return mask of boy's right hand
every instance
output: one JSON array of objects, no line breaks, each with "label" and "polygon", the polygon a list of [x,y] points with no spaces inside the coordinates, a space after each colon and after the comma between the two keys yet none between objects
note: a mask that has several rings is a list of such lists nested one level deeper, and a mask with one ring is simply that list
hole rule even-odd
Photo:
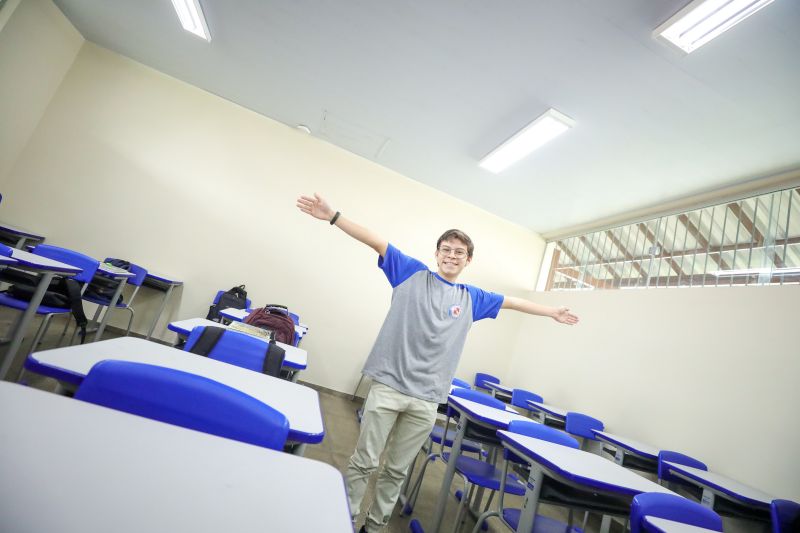
[{"label": "boy's right hand", "polygon": [[330,221],[335,213],[321,196],[316,193],[315,192],[313,197],[305,196],[300,196],[297,201],[297,207],[303,212],[321,220]]}]

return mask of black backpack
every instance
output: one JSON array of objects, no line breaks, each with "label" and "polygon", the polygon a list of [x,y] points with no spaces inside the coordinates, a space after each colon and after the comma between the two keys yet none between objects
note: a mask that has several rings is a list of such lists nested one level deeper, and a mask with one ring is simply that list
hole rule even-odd
[{"label": "black backpack", "polygon": [[[69,308],[72,315],[75,319],[79,329],[80,341],[82,345],[85,338],[88,321],[84,312],[81,299],[81,285],[77,281],[66,277],[54,276],[47,289],[40,305],[61,308]],[[8,295],[16,299],[30,302],[39,282],[38,276],[17,269],[7,268],[3,273],[3,280],[12,284],[5,291]]]},{"label": "black backpack", "polygon": [[[285,350],[276,344],[275,339],[270,339],[267,345],[262,369],[262,373],[275,377],[281,378],[281,369],[285,356]],[[191,349],[189,353],[205,356],[209,355],[227,329],[220,327],[207,326]]]},{"label": "black backpack", "polygon": [[210,306],[206,319],[217,322],[221,322],[219,311],[229,308],[246,309],[246,305],[247,293],[245,289],[245,285],[239,285],[221,294],[218,301]]},{"label": "black backpack", "polygon": [[[117,302],[113,303],[110,302],[120,282],[117,280],[105,277],[96,273],[84,292],[84,296],[88,298],[103,301],[108,301],[110,306],[124,303],[123,296],[121,293]],[[111,259],[106,262],[115,267],[130,271],[130,262],[119,259]]]}]

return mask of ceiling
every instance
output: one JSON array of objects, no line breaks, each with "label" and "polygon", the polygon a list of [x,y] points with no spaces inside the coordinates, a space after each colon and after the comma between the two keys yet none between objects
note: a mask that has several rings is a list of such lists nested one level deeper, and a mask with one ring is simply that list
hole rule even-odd
[{"label": "ceiling", "polygon": [[[778,0],[717,39],[686,56],[652,39],[652,30],[681,7],[687,0],[528,0],[489,2],[482,0],[441,0],[430,2],[358,0],[338,1],[308,0],[201,0],[212,36],[210,44],[182,30],[170,0],[54,0],[58,6],[88,40],[283,123],[308,125],[313,135],[532,230],[547,233],[742,182],[800,165],[800,1]],[[477,167],[477,160],[551,106],[577,121],[573,129],[497,176]]]}]

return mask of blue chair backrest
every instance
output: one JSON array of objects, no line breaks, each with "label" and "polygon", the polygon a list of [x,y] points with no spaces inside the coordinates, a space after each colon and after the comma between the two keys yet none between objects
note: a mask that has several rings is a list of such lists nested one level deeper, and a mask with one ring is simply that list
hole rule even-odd
[{"label": "blue chair backrest", "polygon": [[300,321],[299,317],[300,316],[295,313],[289,312],[289,316],[293,321],[295,325],[299,325]]},{"label": "blue chair backrest", "polygon": [[453,386],[463,388],[469,389],[470,388],[470,384],[464,380],[462,380],[458,378],[453,378],[452,383]]},{"label": "blue chair backrest", "polygon": [[604,425],[600,420],[584,414],[576,412],[568,412],[566,418],[566,431],[571,434],[579,436],[585,439],[594,440],[598,440],[591,429],[604,430]]},{"label": "blue chair backrest", "polygon": [[[129,269],[130,272],[134,274],[134,276],[127,279],[127,285],[137,286],[141,286],[144,280],[147,275],[147,270],[140,266],[135,264],[131,263]],[[108,263],[115,258],[106,258],[104,261]]]},{"label": "blue chair backrest", "polygon": [[[508,431],[569,447],[579,449],[580,445],[576,439],[564,432],[555,428],[531,421],[517,420],[512,420],[509,424]],[[504,457],[509,460],[520,463],[526,462],[508,449],[504,449]]]},{"label": "blue chair backrest", "polygon": [[92,367],[75,394],[75,398],[140,416],[191,429],[281,451],[288,435],[288,421],[282,413],[252,397],[234,388],[201,376],[168,368],[126,361],[107,360],[99,362]]},{"label": "blue chair backrest", "polygon": [[643,523],[644,516],[648,516],[666,519],[715,531],[723,532],[722,521],[719,515],[712,510],[698,503],[674,494],[656,493],[642,493],[633,497],[631,508],[630,525],[631,533],[639,533],[647,530]]},{"label": "blue chair backrest", "polygon": [[[222,335],[207,356],[211,359],[223,362],[258,372],[262,372],[265,357],[268,344],[267,340],[240,332],[231,330],[225,330]],[[183,348],[187,352],[191,350],[205,330],[206,326],[196,326],[191,332]]]},{"label": "blue chair backrest", "polygon": [[[221,290],[219,291],[218,291],[212,303],[212,305],[214,305],[218,303],[222,294],[227,291],[223,291]],[[245,300],[246,309],[251,309],[251,305],[252,305],[251,299],[247,298]]]},{"label": "blue chair backrest", "polygon": [[451,395],[459,397],[501,410],[505,410],[505,404],[501,401],[488,394],[479,391],[457,387],[452,389]]},{"label": "blue chair backrest", "polygon": [[678,452],[666,450],[661,450],[658,455],[658,478],[664,481],[678,481],[680,479],[670,473],[667,467],[663,462],[667,461],[707,471],[708,470],[707,465],[700,461],[687,455]]},{"label": "blue chair backrest", "polygon": [[800,503],[783,499],[777,499],[772,501],[771,506],[771,511],[772,533],[788,533],[800,531]]},{"label": "blue chair backrest", "polygon": [[474,383],[475,387],[487,389],[486,382],[500,383],[500,379],[492,375],[485,373],[476,373]]},{"label": "blue chair backrest", "polygon": [[4,244],[0,243],[0,255],[2,256],[9,257],[11,256],[13,252],[13,248]]},{"label": "blue chair backrest", "polygon": [[512,392],[511,404],[514,406],[526,409],[529,409],[527,402],[529,400],[537,402],[542,403],[544,402],[543,398],[537,394],[523,389],[513,389]]},{"label": "blue chair backrest", "polygon": [[68,249],[50,245],[42,244],[38,244],[31,253],[44,257],[65,263],[75,267],[83,269],[81,273],[71,278],[80,283],[86,283],[90,282],[99,266],[98,260],[81,253]]}]

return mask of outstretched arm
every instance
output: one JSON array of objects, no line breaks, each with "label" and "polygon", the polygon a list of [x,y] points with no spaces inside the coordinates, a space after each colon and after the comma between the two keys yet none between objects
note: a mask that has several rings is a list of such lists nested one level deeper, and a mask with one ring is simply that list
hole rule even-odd
[{"label": "outstretched arm", "polygon": [[533,315],[544,316],[550,317],[560,323],[571,325],[577,324],[579,320],[576,315],[570,312],[568,308],[564,307],[559,308],[540,305],[528,300],[514,297],[506,296],[500,309],[510,309]]},{"label": "outstretched arm", "polygon": [[[339,214],[334,223],[337,227],[353,238],[367,245],[377,252],[382,258],[385,254],[388,246],[388,241],[375,233],[371,230],[356,223]],[[336,213],[320,195],[315,192],[313,197],[307,196],[302,196],[297,199],[297,207],[303,212],[313,217],[330,223]]]}]

